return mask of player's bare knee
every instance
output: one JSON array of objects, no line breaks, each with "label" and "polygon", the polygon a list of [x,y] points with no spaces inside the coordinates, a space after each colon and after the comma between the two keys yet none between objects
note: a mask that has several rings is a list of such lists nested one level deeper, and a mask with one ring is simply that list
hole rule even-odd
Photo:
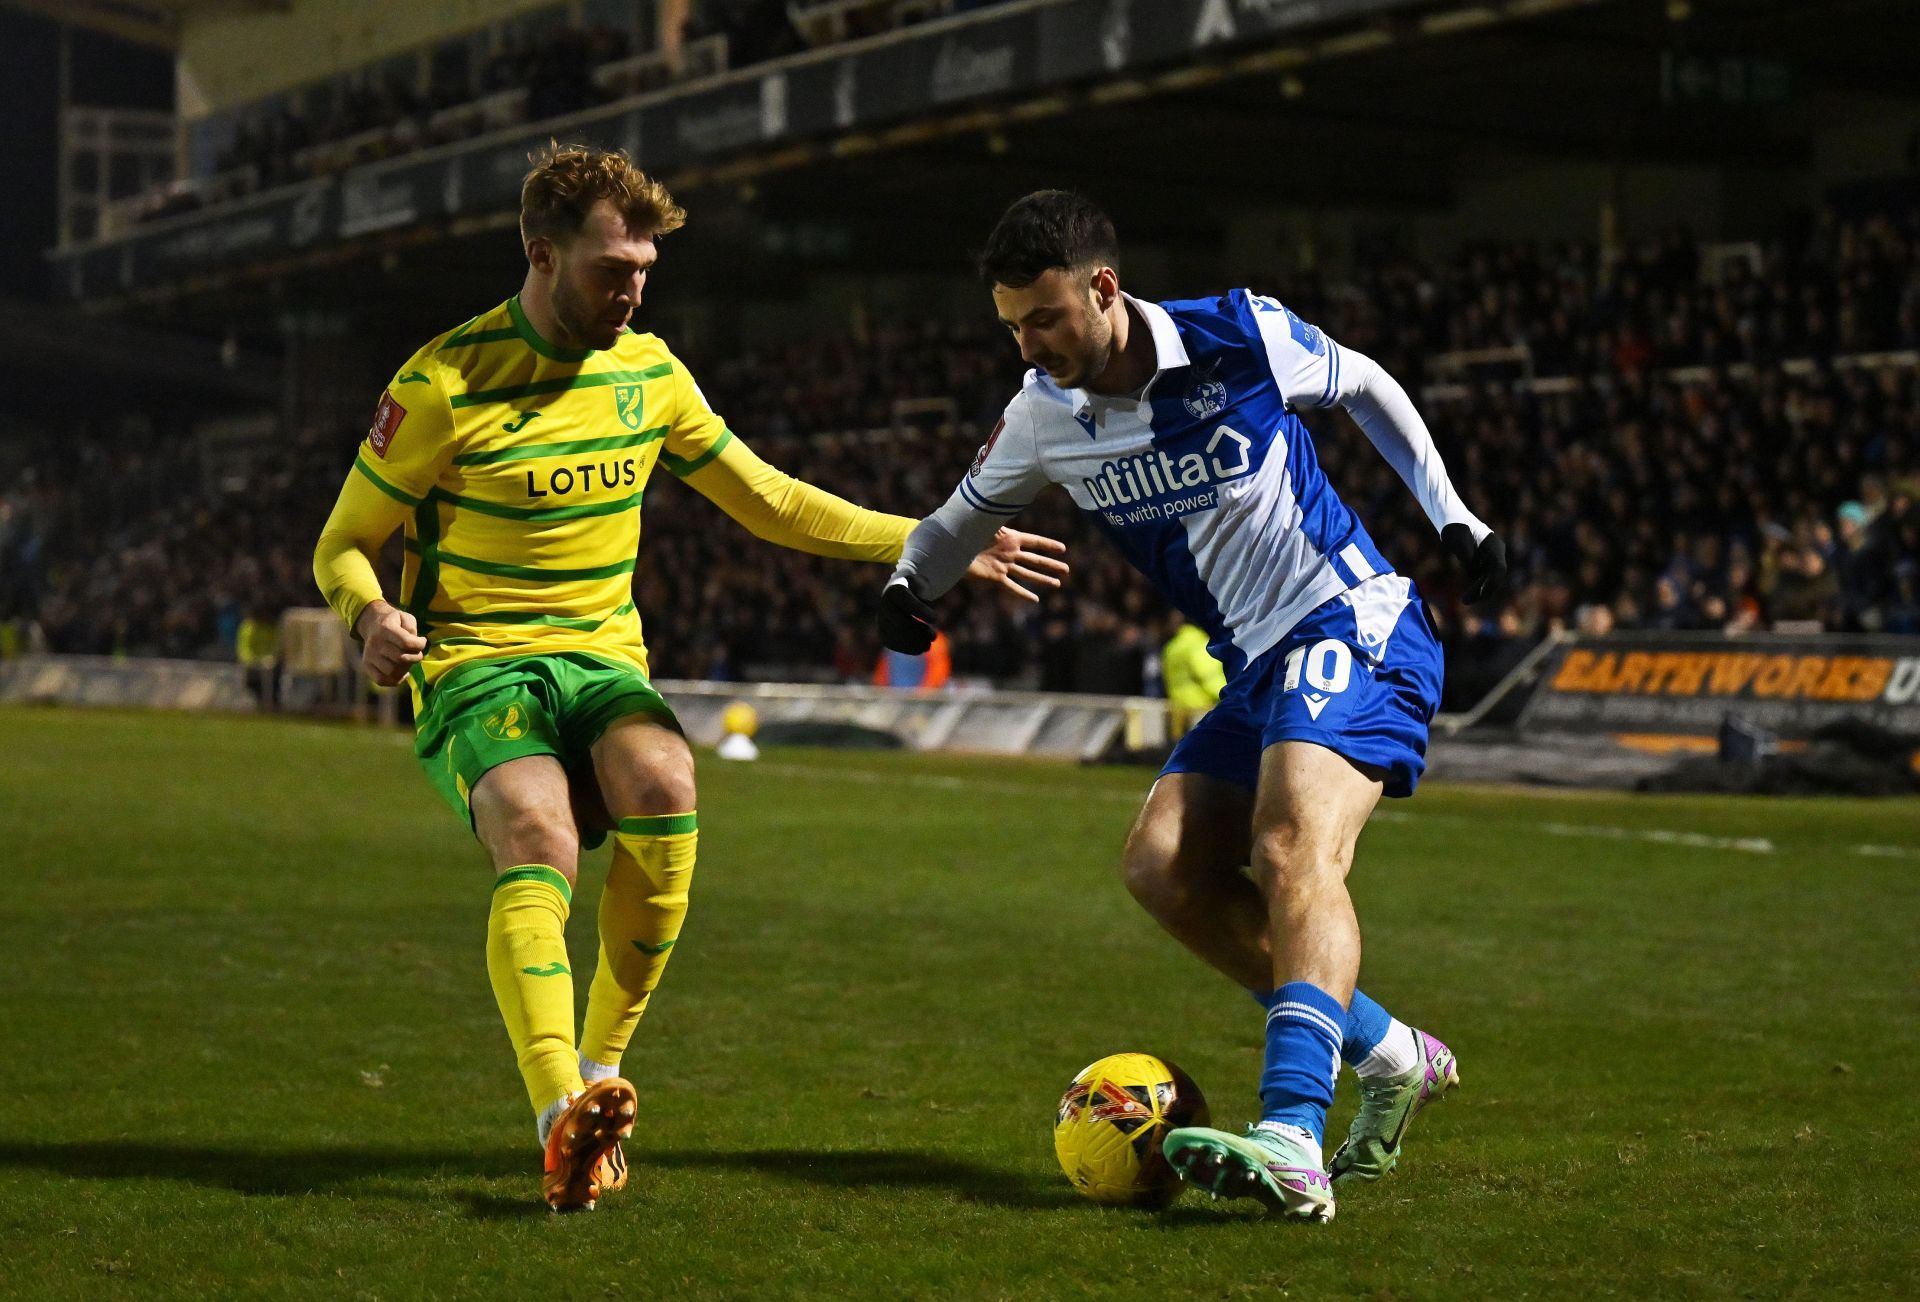
[{"label": "player's bare knee", "polygon": [[1269,894],[1309,888],[1329,877],[1342,881],[1351,862],[1352,846],[1344,846],[1321,830],[1292,821],[1282,821],[1262,830],[1254,837],[1253,856],[1257,875],[1268,884]]},{"label": "player's bare knee", "polygon": [[660,808],[649,812],[674,813],[697,809],[697,793],[692,756],[690,752],[683,750],[670,763],[663,765],[655,774],[654,797]]},{"label": "player's bare knee", "polygon": [[603,751],[595,755],[608,805],[622,817],[652,816],[693,811],[698,807],[693,756],[683,736],[654,722],[623,723],[618,734],[610,732]]},{"label": "player's bare knee", "polygon": [[505,821],[488,843],[498,871],[526,864],[540,864],[552,867],[572,882],[576,874],[579,851],[579,837],[570,812],[539,809],[519,810]]},{"label": "player's bare knee", "polygon": [[628,784],[630,815],[647,816],[687,812],[697,809],[697,797],[691,755],[680,757],[663,757],[631,776]]},{"label": "player's bare knee", "polygon": [[1130,834],[1123,856],[1123,874],[1126,886],[1136,901],[1158,916],[1177,914],[1191,909],[1201,896],[1200,886],[1205,877],[1220,871],[1220,867],[1202,848],[1184,842],[1172,826],[1143,822]]},{"label": "player's bare knee", "polygon": [[1253,866],[1262,876],[1271,876],[1282,873],[1300,856],[1300,839],[1298,828],[1290,823],[1278,823],[1259,830],[1254,837],[1252,847]]},{"label": "player's bare knee", "polygon": [[1128,838],[1122,857],[1123,879],[1130,894],[1141,904],[1151,910],[1166,901],[1171,883],[1171,867],[1176,847],[1173,838],[1158,833],[1151,826],[1143,825],[1135,828]]}]

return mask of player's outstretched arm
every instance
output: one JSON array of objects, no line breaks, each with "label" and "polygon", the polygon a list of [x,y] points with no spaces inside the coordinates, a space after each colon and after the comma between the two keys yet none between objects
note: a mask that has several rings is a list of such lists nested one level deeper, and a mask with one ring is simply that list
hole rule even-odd
[{"label": "player's outstretched arm", "polygon": [[[669,432],[660,462],[760,539],[810,553],[844,559],[897,563],[916,521],[861,507],[776,469],[759,458],[726,425],[676,358],[670,392]],[[1012,513],[1004,511],[967,551],[943,591],[965,574],[1006,588],[1024,599],[1038,600],[1027,584],[1058,587],[1068,568],[1059,558],[1066,546],[1055,540],[1000,527]],[[994,445],[991,438],[982,459]]]},{"label": "player's outstretched arm", "polygon": [[[1062,558],[1066,544],[1048,537],[999,527],[985,546],[973,555],[965,576],[999,585],[1033,603],[1041,599],[1025,583],[1058,589],[1071,570]],[[922,585],[903,560],[882,592],[880,623],[881,642],[892,649],[919,656],[930,648],[937,632],[936,612],[918,590]],[[912,536],[918,539],[929,521],[922,521]]]},{"label": "player's outstretched arm", "polygon": [[[738,437],[732,437],[707,464],[686,474],[686,481],[760,539],[811,553],[844,559],[897,562],[915,522],[907,518],[865,509],[776,469],[758,457]],[[1068,567],[1058,557],[1066,545],[1050,538],[998,527],[997,523],[978,548],[969,553],[964,574],[1002,586],[1030,601],[1038,598],[1025,584],[1058,587]]]},{"label": "player's outstretched arm", "polygon": [[363,668],[370,679],[383,686],[395,686],[404,679],[410,665],[420,662],[427,646],[412,615],[385,602],[372,560],[403,521],[409,508],[378,488],[358,470],[350,473],[317,542],[312,563],[316,583],[329,605],[340,615],[363,645]]},{"label": "player's outstretched arm", "polygon": [[1032,601],[1038,596],[1020,584],[1022,579],[1047,587],[1059,588],[1069,569],[1059,557],[1065,546],[1053,540],[1012,530],[1008,524],[1049,481],[1038,459],[1031,422],[1016,396],[948,501],[915,526],[903,549],[899,563],[882,594],[879,627],[881,641],[892,650],[919,655],[932,645],[936,629],[931,602],[946,594],[966,575],[998,582]]},{"label": "player's outstretched arm", "polygon": [[949,592],[970,569],[975,557],[1003,531],[998,518],[975,511],[957,489],[953,497],[913,528],[898,565],[881,594],[877,631],[884,647],[910,655],[925,654],[937,636],[937,617],[931,601]]},{"label": "player's outstretched arm", "polygon": [[931,601],[946,594],[965,576],[996,583],[1035,603],[1040,597],[1024,584],[1058,589],[1071,570],[1062,558],[1066,545],[1049,537],[1019,532],[1001,524],[1002,515],[985,513],[973,507],[963,490],[957,490],[948,502],[913,528],[896,569],[882,593],[879,627],[882,644],[908,654],[922,654],[932,645],[937,624]]},{"label": "player's outstretched arm", "polygon": [[1043,535],[1028,533],[1001,526],[985,546],[973,556],[965,577],[1001,586],[1024,600],[1037,603],[1040,598],[1027,584],[1054,589],[1059,589],[1070,572],[1070,566],[1062,558],[1067,550],[1065,542]]},{"label": "player's outstretched arm", "polygon": [[884,562],[895,560],[913,521],[860,507],[834,494],[805,483],[763,461],[736,436],[727,435],[695,468],[679,471],[684,480],[759,539],[812,554],[842,559]]}]

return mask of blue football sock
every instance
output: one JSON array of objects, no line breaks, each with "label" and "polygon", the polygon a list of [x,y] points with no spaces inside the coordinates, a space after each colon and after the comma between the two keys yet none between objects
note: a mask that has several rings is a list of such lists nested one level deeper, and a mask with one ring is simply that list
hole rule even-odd
[{"label": "blue football sock", "polygon": [[[1393,1024],[1392,1016],[1380,1005],[1363,992],[1356,989],[1347,1013],[1340,1057],[1348,1064],[1356,1067],[1370,1055],[1388,1034]],[[1280,991],[1249,990],[1249,994],[1263,1007],[1270,1011],[1282,998]]]},{"label": "blue football sock", "polygon": [[1357,1066],[1375,1050],[1391,1029],[1393,1019],[1384,1008],[1356,988],[1348,1010],[1340,1056],[1350,1065]]},{"label": "blue football sock", "polygon": [[1323,1141],[1326,1111],[1332,1101],[1348,1010],[1327,992],[1308,982],[1290,982],[1276,990],[1267,1021],[1266,1063],[1260,1086],[1264,1120],[1297,1126],[1311,1133],[1317,1142]]}]

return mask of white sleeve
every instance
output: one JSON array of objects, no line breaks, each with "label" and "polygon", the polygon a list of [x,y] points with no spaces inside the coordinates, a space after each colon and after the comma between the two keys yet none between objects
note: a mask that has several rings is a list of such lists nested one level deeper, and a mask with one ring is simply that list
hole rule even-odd
[{"label": "white sleeve", "polygon": [[1476,543],[1492,531],[1465,506],[1452,485],[1429,430],[1400,384],[1366,355],[1343,347],[1272,298],[1248,294],[1246,300],[1283,398],[1293,407],[1342,405],[1415,496],[1437,532],[1452,523],[1467,523]]},{"label": "white sleeve", "polygon": [[1270,368],[1284,400],[1292,407],[1329,407],[1335,402],[1344,358],[1330,337],[1273,298],[1247,293],[1246,303],[1266,351]]},{"label": "white sleeve", "polygon": [[1401,385],[1372,359],[1350,349],[1339,349],[1329,341],[1329,347],[1338,354],[1338,381],[1335,396],[1415,496],[1437,532],[1456,522],[1468,525],[1476,545],[1492,531],[1466,507],[1453,486],[1428,429]]},{"label": "white sleeve", "polygon": [[997,531],[1028,505],[1048,481],[1040,466],[1032,422],[1016,396],[979,452],[966,475],[943,506],[921,521],[910,536],[894,574],[915,578],[914,588],[924,599],[932,600],[950,591],[962,579],[976,554],[990,543]]}]

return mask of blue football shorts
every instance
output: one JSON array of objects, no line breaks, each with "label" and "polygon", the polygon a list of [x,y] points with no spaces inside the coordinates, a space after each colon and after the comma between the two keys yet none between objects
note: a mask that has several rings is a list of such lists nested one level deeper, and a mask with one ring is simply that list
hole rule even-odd
[{"label": "blue football shorts", "polygon": [[1396,574],[1377,575],[1315,608],[1273,646],[1228,681],[1218,704],[1179,740],[1161,773],[1198,772],[1255,789],[1263,751],[1282,740],[1320,744],[1355,762],[1383,770],[1386,796],[1410,797],[1424,770],[1429,723],[1438,709],[1443,673],[1442,655],[1427,612],[1410,580]]}]

